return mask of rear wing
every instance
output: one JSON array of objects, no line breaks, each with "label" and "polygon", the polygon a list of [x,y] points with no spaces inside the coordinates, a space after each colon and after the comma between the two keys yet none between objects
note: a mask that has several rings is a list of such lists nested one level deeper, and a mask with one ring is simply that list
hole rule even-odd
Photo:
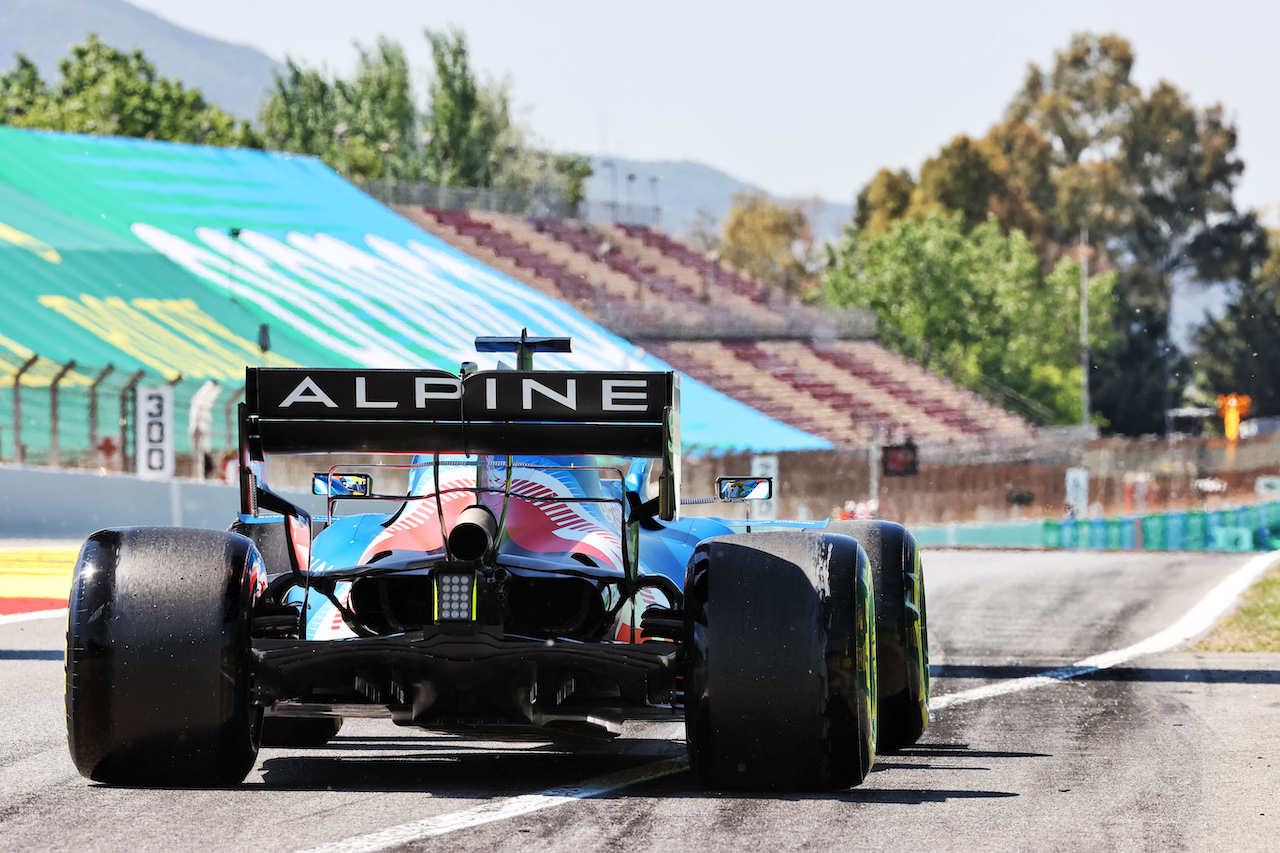
[{"label": "rear wing", "polygon": [[610,455],[664,459],[660,493],[666,518],[678,507],[680,447],[679,376],[673,372],[504,370],[476,372],[462,376],[439,370],[262,368],[248,367],[241,421],[242,459],[261,462],[270,453],[446,452],[489,455]]}]

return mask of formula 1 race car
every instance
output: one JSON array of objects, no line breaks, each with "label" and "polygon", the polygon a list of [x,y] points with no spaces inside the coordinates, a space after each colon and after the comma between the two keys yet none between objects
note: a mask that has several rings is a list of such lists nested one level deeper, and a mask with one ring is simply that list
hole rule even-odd
[{"label": "formula 1 race car", "polygon": [[[388,717],[399,725],[480,736],[539,740],[613,737],[627,720],[684,720],[691,764],[702,783],[714,789],[807,790],[850,787],[863,781],[877,753],[912,745],[928,725],[929,678],[923,577],[915,541],[902,526],[878,521],[752,522],[680,515],[679,375],[661,372],[533,371],[535,352],[569,352],[568,338],[478,338],[478,351],[515,354],[516,368],[481,372],[468,362],[458,374],[438,370],[249,368],[240,417],[240,515],[230,531],[145,527],[99,530],[83,545],[73,578],[66,652],[66,715],[71,756],[83,775],[112,785],[236,785],[253,769],[259,745],[321,745],[337,733],[343,717]],[[326,496],[326,515],[315,518],[265,485],[266,459],[289,454],[404,454],[402,465],[336,465],[314,475],[314,492]],[[769,498],[771,480],[721,477],[718,500]],[[388,494],[375,491],[374,478],[408,483]]]}]

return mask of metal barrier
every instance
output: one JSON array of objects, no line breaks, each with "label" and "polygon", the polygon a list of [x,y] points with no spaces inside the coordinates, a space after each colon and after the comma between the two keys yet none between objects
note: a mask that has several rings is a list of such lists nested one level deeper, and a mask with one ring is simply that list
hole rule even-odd
[{"label": "metal barrier", "polygon": [[422,182],[391,181],[351,178],[350,182],[381,203],[388,205],[418,205],[445,210],[465,210],[488,211],[517,217],[534,218],[582,219],[593,222],[657,226],[662,224],[662,208],[657,205],[595,200],[588,200],[576,206],[553,191],[536,191],[527,193],[496,188],[454,187]]},{"label": "metal barrier", "polygon": [[659,340],[663,341],[750,340],[874,339],[876,332],[876,318],[873,312],[856,308],[821,311],[803,306],[773,306],[767,316],[747,316],[711,303],[672,302],[657,300],[643,302],[607,303],[602,300],[597,306],[597,322],[619,336],[632,341]]},{"label": "metal barrier", "polygon": [[[9,384],[12,393],[0,397],[0,461],[61,467],[97,468],[125,472],[134,470],[133,447],[136,437],[136,389],[143,387],[170,385],[174,390],[174,450],[186,474],[202,479],[206,467],[237,446],[232,412],[242,395],[243,384],[161,375],[143,370],[127,373],[111,365],[89,369],[73,360],[62,364],[33,354],[21,362],[0,360],[0,385]],[[221,428],[214,429],[214,410],[220,406],[224,416]]]},{"label": "metal barrier", "polygon": [[604,201],[591,199],[585,202],[585,210],[580,218],[593,222],[610,223],[619,223],[633,225],[658,226],[662,224],[662,207],[655,205],[648,205],[626,202]]},{"label": "metal barrier", "polygon": [[489,211],[517,217],[576,218],[578,208],[554,192],[525,193],[495,188],[452,187],[421,182],[385,181],[358,179],[351,179],[353,184],[378,201],[387,205],[418,205],[445,210],[466,210]]}]

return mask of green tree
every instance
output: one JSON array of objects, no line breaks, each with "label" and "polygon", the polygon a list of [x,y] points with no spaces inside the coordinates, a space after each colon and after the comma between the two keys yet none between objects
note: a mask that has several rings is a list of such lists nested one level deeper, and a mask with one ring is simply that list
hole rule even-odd
[{"label": "green tree", "polygon": [[561,195],[576,211],[585,199],[586,195],[585,185],[587,180],[594,173],[590,157],[576,154],[558,154],[551,157],[552,166],[561,181]]},{"label": "green tree", "polygon": [[489,186],[495,170],[490,161],[496,159],[498,138],[510,123],[508,104],[505,91],[490,92],[487,105],[482,100],[481,91],[470,65],[466,37],[458,29],[443,34],[428,30],[424,33],[431,46],[434,69],[430,90],[430,107],[426,122],[428,178],[441,185],[468,187]]},{"label": "green tree", "polygon": [[1047,240],[1047,219],[1056,207],[1058,190],[1054,182],[1052,170],[1054,161],[1052,144],[1026,122],[1008,121],[992,128],[983,140],[993,155],[992,166],[1000,177],[1001,185],[999,192],[990,198],[988,208],[1008,231],[1016,228],[1024,232],[1036,245],[1043,258],[1051,255]]},{"label": "green tree", "polygon": [[1053,69],[1048,73],[1031,63],[1022,88],[1008,108],[1006,118],[1013,122],[1024,122],[1036,127],[1052,141],[1062,164],[1080,163],[1089,154],[1096,160],[1114,156],[1140,90],[1130,79],[1135,58],[1129,41],[1115,34],[1096,36],[1089,32],[1073,35],[1067,50],[1057,52]]},{"label": "green tree", "polygon": [[[1265,240],[1254,214],[1236,209],[1232,193],[1244,166],[1236,151],[1237,133],[1218,105],[1198,110],[1176,86],[1162,80],[1146,95],[1130,79],[1135,56],[1128,42],[1117,36],[1075,35],[1068,49],[1058,54],[1051,74],[1032,67],[1022,91],[1010,107],[1009,118],[1031,123],[1053,144],[1055,155],[1053,174],[1059,197],[1047,227],[1053,241],[1069,244],[1085,225],[1094,246],[1104,249],[1106,261],[1119,269],[1122,286],[1114,349],[1098,353],[1094,397],[1112,425],[1143,422],[1140,431],[1148,431],[1147,411],[1163,422],[1162,409],[1176,404],[1189,379],[1167,333],[1173,279],[1180,276],[1194,282],[1244,280],[1266,254]],[[1134,403],[1143,395],[1138,388],[1157,388],[1162,404],[1142,406],[1143,415],[1133,414]]]},{"label": "green tree", "polygon": [[762,193],[738,192],[722,222],[719,249],[721,258],[753,278],[773,285],[790,294],[804,295],[818,285],[813,239],[807,218],[799,207],[781,205]]},{"label": "green tree", "polygon": [[1197,335],[1199,351],[1193,358],[1197,387],[1208,402],[1225,393],[1244,393],[1253,397],[1252,411],[1255,416],[1280,416],[1280,232],[1271,232],[1271,256],[1247,284],[1243,285],[1223,316],[1204,325]]},{"label": "green tree", "polygon": [[995,152],[988,146],[961,134],[944,147],[936,157],[927,159],[921,167],[919,181],[912,194],[907,215],[922,218],[934,213],[948,214],[952,212],[962,212],[966,224],[972,226],[985,222],[994,197],[1005,191],[1005,183],[998,169]]},{"label": "green tree", "polygon": [[[995,380],[1051,409],[1062,422],[1078,421],[1080,409],[1078,266],[1073,259],[1064,259],[1047,277],[1040,274],[1040,260],[1031,241],[1017,229],[1006,235],[994,216],[970,229],[962,213],[933,213],[922,219],[903,218],[878,235],[851,230],[831,257],[824,279],[824,296],[830,304],[864,306],[875,311],[880,322],[899,331],[906,340],[923,342],[956,366],[956,379],[976,387],[985,379]],[[1090,329],[1101,328],[1113,307],[1114,273],[1090,278]]]},{"label": "green tree", "polygon": [[329,78],[320,71],[304,68],[287,58],[285,72],[275,76],[272,92],[259,114],[268,148],[318,157],[344,175],[369,178],[385,178],[389,169],[392,175],[417,178],[422,168],[416,133],[418,118],[412,95],[409,68],[400,45],[382,38],[373,51],[357,45],[359,60],[351,79]]},{"label": "green tree", "polygon": [[[1135,58],[1130,42],[1118,36],[1084,33],[1075,36],[1047,71],[1032,65],[1004,120],[979,141],[959,136],[923,165],[908,208],[902,210],[890,188],[901,188],[911,177],[891,181],[892,173],[881,172],[859,195],[858,229],[876,234],[895,219],[961,212],[972,227],[994,214],[1007,232],[1021,231],[1034,242],[1048,276],[1058,258],[1075,253],[1085,228],[1100,270],[1116,269],[1116,306],[1105,344],[1096,340],[1090,354],[1096,367],[1090,378],[1093,401],[1114,430],[1146,432],[1163,420],[1162,409],[1175,403],[1189,379],[1183,361],[1168,340],[1167,321],[1174,278],[1197,282],[1244,281],[1267,254],[1265,238],[1254,214],[1236,209],[1232,193],[1243,169],[1234,128],[1219,106],[1196,108],[1182,91],[1162,80],[1146,94],[1131,79]],[[1146,398],[1152,387],[1163,402],[1152,406]]]},{"label": "green tree", "polygon": [[61,78],[54,86],[46,86],[35,65],[19,53],[15,67],[0,78],[0,122],[18,127],[228,146],[259,147],[261,142],[246,121],[240,121],[204,99],[199,89],[186,89],[178,79],[160,76],[139,49],[126,54],[101,42],[94,34],[72,48],[70,56],[58,62]]},{"label": "green tree", "polygon": [[906,215],[916,184],[910,173],[904,169],[895,172],[882,168],[856,196],[854,223],[857,229],[875,234],[887,229],[896,220]]},{"label": "green tree", "polygon": [[451,187],[491,187],[529,193],[557,192],[576,207],[584,198],[584,182],[591,173],[589,159],[578,155],[553,153],[533,143],[531,131],[513,118],[509,81],[479,83],[470,63],[465,35],[458,31],[446,33],[426,32],[433,56],[433,73],[428,93],[429,105],[425,112],[418,109],[410,82],[411,73],[401,45],[383,37],[372,50],[357,45],[359,60],[354,74],[345,79],[286,60],[286,71],[276,77],[271,95],[260,114],[269,147],[319,157],[339,172],[350,177],[420,181]]},{"label": "green tree", "polygon": [[1007,231],[1017,228],[1029,236],[1044,253],[1044,211],[1052,209],[1056,193],[1049,174],[1052,157],[1051,145],[1034,128],[1016,121],[994,127],[987,136],[979,141],[964,135],[958,136],[922,165],[918,184],[907,171],[881,170],[857,195],[854,225],[859,229],[877,233],[888,228],[896,220],[907,216],[922,219],[933,213],[961,212],[971,227],[982,222],[993,213]]}]

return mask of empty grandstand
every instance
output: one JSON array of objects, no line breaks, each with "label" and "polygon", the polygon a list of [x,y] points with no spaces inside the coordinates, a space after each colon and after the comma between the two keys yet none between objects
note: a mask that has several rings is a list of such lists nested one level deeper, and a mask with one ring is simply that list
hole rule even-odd
[{"label": "empty grandstand", "polygon": [[[231,445],[228,407],[240,394],[246,364],[457,368],[462,360],[488,363],[472,344],[478,335],[567,334],[576,341],[573,355],[548,357],[545,364],[567,368],[666,369],[665,365],[573,307],[608,301],[588,278],[488,226],[458,214],[449,229],[457,241],[473,229],[463,253],[386,209],[314,159],[253,151],[0,128],[0,284],[7,309],[0,314],[0,382],[12,391],[0,396],[0,458],[13,461],[119,465],[133,430],[132,388],[171,385],[182,417],[199,393],[198,418],[177,421],[177,447]],[[830,448],[830,441],[764,415],[692,378],[683,382],[683,437],[687,450],[758,451]],[[490,251],[497,270],[474,258]],[[111,455],[97,445],[110,438]]]},{"label": "empty grandstand", "polygon": [[844,447],[865,445],[873,436],[908,436],[925,447],[1022,446],[1033,440],[1029,423],[973,393],[877,344],[874,320],[867,312],[832,312],[796,305],[721,262],[713,261],[653,226],[600,224],[549,218],[523,219],[497,213],[400,205],[394,209],[443,240],[548,294],[565,300],[616,333],[644,347],[652,355],[729,396],[790,425]]}]

